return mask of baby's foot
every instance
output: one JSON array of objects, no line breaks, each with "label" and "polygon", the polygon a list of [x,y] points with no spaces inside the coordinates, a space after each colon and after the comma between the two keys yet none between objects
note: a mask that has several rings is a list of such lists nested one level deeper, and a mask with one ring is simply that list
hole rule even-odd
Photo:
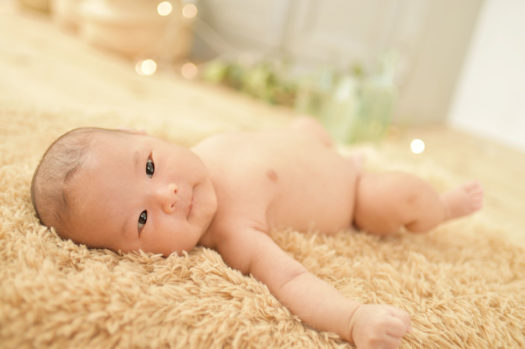
[{"label": "baby's foot", "polygon": [[445,193],[441,196],[446,208],[447,220],[461,217],[475,212],[482,208],[483,202],[483,189],[478,182],[468,182],[452,190]]}]

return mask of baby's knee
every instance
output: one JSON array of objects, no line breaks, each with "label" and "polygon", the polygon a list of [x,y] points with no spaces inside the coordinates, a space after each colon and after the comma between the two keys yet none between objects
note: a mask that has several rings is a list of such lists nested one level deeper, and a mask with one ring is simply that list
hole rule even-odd
[{"label": "baby's knee", "polygon": [[436,190],[427,182],[417,176],[408,175],[403,182],[400,197],[400,208],[403,224],[409,231],[418,233],[422,232],[426,232],[430,230],[440,223],[443,219],[443,205],[440,197]]},{"label": "baby's knee", "polygon": [[411,207],[418,207],[430,197],[435,197],[437,194],[433,188],[425,181],[419,177],[408,173],[400,172],[391,173],[391,177],[389,180],[389,189],[390,195],[392,195],[400,205],[407,205]]}]

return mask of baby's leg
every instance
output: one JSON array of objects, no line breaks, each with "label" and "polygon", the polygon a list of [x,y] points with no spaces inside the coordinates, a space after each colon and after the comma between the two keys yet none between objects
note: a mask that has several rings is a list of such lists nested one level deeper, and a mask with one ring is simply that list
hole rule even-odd
[{"label": "baby's leg", "polygon": [[408,230],[414,232],[426,232],[445,221],[467,215],[480,209],[483,201],[483,192],[481,186],[475,182],[467,183],[441,195],[436,192],[428,183],[415,176],[398,172],[381,174],[362,174],[357,184],[354,222],[358,228],[371,233],[383,235],[396,232],[403,226]]}]

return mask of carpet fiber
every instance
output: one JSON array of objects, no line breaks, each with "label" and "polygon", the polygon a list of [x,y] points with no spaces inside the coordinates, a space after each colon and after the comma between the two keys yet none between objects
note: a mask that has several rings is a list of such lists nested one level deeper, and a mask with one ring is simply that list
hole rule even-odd
[{"label": "carpet fiber", "polygon": [[[0,348],[44,347],[71,348],[188,347],[348,347],[336,335],[318,332],[305,326],[275,299],[263,284],[228,267],[214,250],[198,248],[183,256],[163,257],[138,253],[121,255],[105,250],[92,250],[58,238],[54,232],[38,224],[30,202],[29,187],[32,174],[42,153],[53,139],[70,128],[89,125],[107,127],[137,127],[168,140],[191,144],[210,134],[226,130],[267,128],[284,124],[290,118],[286,111],[271,108],[221,90],[182,81],[174,77],[138,78],[129,64],[90,48],[71,35],[61,33],[44,18],[31,17],[0,9]],[[400,234],[383,239],[352,231],[343,231],[331,237],[292,231],[274,231],[272,236],[278,244],[313,272],[348,296],[364,302],[393,304],[412,314],[413,330],[402,343],[402,348],[502,348],[525,347],[525,251],[502,238],[497,223],[484,220],[482,213],[441,227],[426,235]],[[434,166],[411,168],[409,164],[401,164],[443,189],[454,185],[454,175]],[[369,165],[384,169],[393,165],[370,147]]]}]

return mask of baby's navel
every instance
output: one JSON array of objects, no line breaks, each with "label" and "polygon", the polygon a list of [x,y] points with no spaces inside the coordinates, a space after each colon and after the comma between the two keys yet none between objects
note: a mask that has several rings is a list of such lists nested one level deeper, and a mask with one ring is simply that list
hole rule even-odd
[{"label": "baby's navel", "polygon": [[277,182],[278,178],[278,176],[276,172],[272,169],[270,169],[266,171],[266,172],[267,177],[273,182]]}]

